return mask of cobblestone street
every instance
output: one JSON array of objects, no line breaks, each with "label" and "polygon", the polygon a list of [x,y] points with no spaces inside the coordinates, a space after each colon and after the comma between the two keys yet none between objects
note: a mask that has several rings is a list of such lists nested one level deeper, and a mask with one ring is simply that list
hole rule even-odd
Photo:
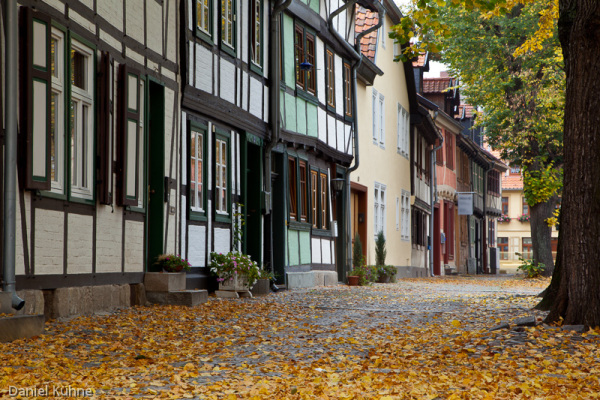
[{"label": "cobblestone street", "polygon": [[[341,286],[278,292],[262,298],[230,300],[211,298],[208,303],[193,308],[157,306],[140,307],[109,314],[48,323],[43,337],[0,345],[5,358],[0,394],[6,396],[10,387],[34,387],[58,385],[94,389],[96,398],[284,398],[297,399],[380,398],[384,399],[519,398],[594,398],[600,391],[597,375],[599,331],[580,333],[542,325],[536,327],[515,326],[536,320],[540,325],[545,313],[531,310],[538,300],[535,296],[547,285],[547,281],[527,281],[517,277],[468,277],[401,280],[397,283],[358,287]],[[511,327],[489,331],[503,322],[509,323]]]}]

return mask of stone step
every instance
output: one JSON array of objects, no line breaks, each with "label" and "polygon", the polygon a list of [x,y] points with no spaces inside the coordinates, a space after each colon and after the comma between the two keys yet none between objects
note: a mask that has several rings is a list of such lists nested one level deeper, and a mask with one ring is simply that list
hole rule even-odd
[{"label": "stone step", "polygon": [[208,290],[182,290],[180,291],[160,292],[152,291],[146,291],[146,297],[149,302],[154,304],[169,305],[197,306],[208,301]]},{"label": "stone step", "polygon": [[216,290],[215,294],[217,298],[252,298],[253,296],[251,292],[249,291],[243,291],[223,290]]},{"label": "stone step", "polygon": [[10,342],[19,339],[23,339],[41,335],[44,331],[44,327],[45,319],[43,314],[37,315],[14,315],[0,318],[0,342]]}]

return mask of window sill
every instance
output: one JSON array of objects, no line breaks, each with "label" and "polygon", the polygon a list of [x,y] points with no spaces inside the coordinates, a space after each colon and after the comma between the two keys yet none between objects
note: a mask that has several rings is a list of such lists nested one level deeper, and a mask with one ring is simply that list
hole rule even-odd
[{"label": "window sill", "polygon": [[330,230],[322,229],[313,227],[312,230],[312,235],[314,236],[323,237],[332,238],[333,236]]},{"label": "window sill", "polygon": [[222,51],[231,56],[235,58],[237,58],[236,49],[232,47],[228,44],[224,42],[221,42],[221,47],[220,45],[221,51]]},{"label": "window sill", "polygon": [[215,221],[220,222],[227,223],[231,223],[231,216],[228,214],[222,214],[216,213],[215,216]]},{"label": "window sill", "polygon": [[214,42],[211,36],[203,31],[197,27],[196,28],[196,37],[207,43],[207,44],[214,45]]},{"label": "window sill", "polygon": [[263,67],[257,64],[252,61],[250,61],[249,64],[250,70],[255,73],[261,76],[264,76],[263,71]]},{"label": "window sill", "polygon": [[312,226],[310,223],[294,221],[290,221],[288,224],[288,228],[291,229],[299,231],[303,231],[310,232],[312,228]]},{"label": "window sill", "polygon": [[297,87],[296,90],[296,96],[305,100],[318,106],[319,102],[316,96],[316,94],[314,95],[302,89]]},{"label": "window sill", "polygon": [[195,221],[206,222],[207,220],[207,218],[205,212],[201,211],[203,212],[191,210],[190,211],[189,219]]}]

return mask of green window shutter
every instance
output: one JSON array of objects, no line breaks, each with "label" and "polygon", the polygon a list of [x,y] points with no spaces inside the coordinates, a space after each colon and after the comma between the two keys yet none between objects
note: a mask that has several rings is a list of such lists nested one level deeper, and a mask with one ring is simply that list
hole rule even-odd
[{"label": "green window shutter", "polygon": [[139,147],[140,108],[143,103],[139,93],[140,74],[126,65],[120,65],[118,90],[119,94],[118,109],[119,114],[117,139],[117,175],[116,196],[118,205],[127,206],[137,206],[140,194],[138,189],[139,185],[140,173],[138,169],[140,155],[138,151]]},{"label": "green window shutter", "polygon": [[50,46],[51,28],[51,18],[27,7],[21,7],[20,16],[20,127],[20,170],[24,178],[25,188],[36,190],[51,190],[51,126],[50,122],[51,114],[51,50]]},{"label": "green window shutter", "polygon": [[102,52],[97,79],[98,104],[97,109],[98,114],[97,145],[97,170],[96,174],[97,192],[98,199],[101,204],[111,205],[113,201],[112,184],[112,133],[113,109],[112,105],[113,93],[113,79],[114,63],[108,52]]}]

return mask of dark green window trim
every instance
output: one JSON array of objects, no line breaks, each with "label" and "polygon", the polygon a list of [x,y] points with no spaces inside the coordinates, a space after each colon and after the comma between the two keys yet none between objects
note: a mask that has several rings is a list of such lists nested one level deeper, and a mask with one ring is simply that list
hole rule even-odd
[{"label": "dark green window trim", "polygon": [[[300,63],[304,62],[307,58],[307,36],[311,36],[313,40],[313,47],[314,54],[312,55],[313,61],[313,67],[311,71],[314,76],[315,85],[314,90],[314,94],[307,89],[308,85],[308,71],[300,71],[304,75],[305,89],[296,85],[296,92],[297,96],[307,99],[316,99],[318,105],[318,98],[317,100],[318,92],[317,67],[317,53],[316,49],[317,45],[317,37],[316,32],[296,20],[294,23],[294,49],[291,50],[294,52],[294,63],[296,64],[295,58],[296,50],[295,48],[296,44],[296,29],[302,29],[304,59],[297,61]],[[299,68],[299,65],[294,65],[294,76],[297,77],[296,68]]]},{"label": "dark green window trim", "polygon": [[296,92],[296,96],[318,106],[319,105],[319,101],[317,97],[309,93],[304,91],[297,87]]},{"label": "dark green window trim", "polygon": [[[188,160],[187,165],[188,187],[188,198],[189,220],[202,221],[202,222],[207,221],[207,185],[208,181],[207,166],[206,164],[208,159],[207,157],[208,129],[208,125],[193,121],[189,121],[188,126],[188,133],[187,137],[188,143]],[[192,195],[191,186],[189,179],[191,175],[191,166],[189,160],[191,160],[190,154],[191,148],[191,132],[194,131],[203,134],[202,149],[202,155],[203,159],[202,170],[202,180],[203,184],[202,197],[200,201],[202,205],[202,211],[198,211],[192,210],[190,199]]]},{"label": "dark green window trim", "polygon": [[[324,54],[325,58],[324,60],[325,70],[325,102],[327,110],[335,113],[336,107],[335,108],[336,100],[335,73],[335,59],[336,53],[329,46],[325,46]],[[329,72],[328,51],[332,55],[331,57],[333,65],[333,76],[334,74],[333,82],[329,82]],[[331,83],[333,86],[333,105],[329,104],[328,98],[329,94],[329,86]]]},{"label": "dark green window trim", "polygon": [[[348,60],[342,59],[343,89],[343,99],[344,107],[343,105],[344,113],[344,120],[347,122],[354,122],[354,119],[352,106],[356,100],[353,96],[353,86],[352,65]],[[347,64],[349,67],[349,75],[348,77],[350,89],[350,94],[351,108],[348,112],[346,101],[347,92],[346,87],[346,72],[345,74],[346,69],[345,67]]]},{"label": "dark green window trim", "polygon": [[310,232],[311,231],[311,227],[310,223],[305,222],[291,221],[290,221],[288,225],[289,229],[295,230],[298,231]]},{"label": "dark green window trim", "polygon": [[[232,174],[231,155],[231,142],[230,133],[224,130],[217,128],[214,134],[213,145],[212,169],[213,173],[213,206],[214,220],[220,222],[231,223],[232,208],[231,199],[231,178]],[[221,140],[226,143],[227,151],[226,155],[227,165],[226,201],[227,207],[227,214],[221,214],[217,212],[218,191],[216,185],[216,159],[215,161],[217,140]]]},{"label": "dark green window trim", "polygon": [[224,41],[223,34],[223,26],[222,22],[223,14],[223,3],[229,0],[220,0],[219,9],[219,24],[220,42],[220,46],[221,50],[230,55],[237,58],[237,45],[236,41],[237,37],[237,4],[236,0],[231,0],[232,8],[232,43],[230,44]]},{"label": "dark green window trim", "polygon": [[198,27],[198,14],[199,0],[193,0],[194,2],[193,18],[194,28],[197,37],[211,44],[214,44],[213,37],[213,15],[214,5],[213,0],[208,0],[209,15],[208,28],[208,33],[204,31]]},{"label": "dark green window trim", "polygon": [[261,58],[259,63],[254,61],[254,55],[252,50],[254,43],[250,43],[249,48],[249,62],[250,70],[258,74],[263,75],[264,57],[264,44],[265,44],[263,32],[264,32],[264,16],[263,18],[264,2],[265,0],[250,0],[249,4],[250,8],[249,33],[248,37],[251,42],[253,40],[254,20],[254,9],[255,1],[260,1],[259,17],[260,23],[260,28],[258,40],[260,44],[260,50]]},{"label": "dark green window trim", "polygon": [[141,186],[143,190],[138,194],[142,201],[142,207],[132,206],[127,207],[131,211],[145,213],[147,206],[147,194],[148,182],[147,178],[148,160],[148,131],[149,123],[148,109],[149,91],[148,89],[150,77],[140,75],[139,80],[144,82],[143,105],[144,114],[143,121],[143,136],[144,144],[142,149],[143,153],[140,157],[143,157],[143,170],[138,172],[142,175],[140,177],[143,181]]}]

